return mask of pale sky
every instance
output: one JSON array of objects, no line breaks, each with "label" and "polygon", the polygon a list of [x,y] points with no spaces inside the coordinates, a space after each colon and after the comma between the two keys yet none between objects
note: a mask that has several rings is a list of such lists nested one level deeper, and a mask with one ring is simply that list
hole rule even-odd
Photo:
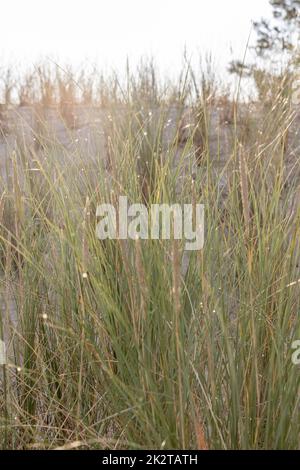
[{"label": "pale sky", "polygon": [[133,65],[143,55],[153,56],[163,71],[175,70],[180,67],[183,50],[185,46],[192,56],[197,56],[197,52],[211,52],[221,68],[226,66],[231,57],[231,48],[234,52],[233,58],[242,57],[251,29],[251,21],[264,16],[270,17],[271,10],[267,0],[39,0],[1,0],[0,52],[1,62],[29,64],[42,57],[49,56],[62,63],[68,62],[77,65],[86,59],[97,62],[102,66],[119,68],[124,67],[127,55]]}]

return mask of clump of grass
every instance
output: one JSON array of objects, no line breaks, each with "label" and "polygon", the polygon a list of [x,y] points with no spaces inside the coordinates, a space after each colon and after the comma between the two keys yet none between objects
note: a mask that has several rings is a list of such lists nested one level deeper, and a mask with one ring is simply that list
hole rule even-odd
[{"label": "clump of grass", "polygon": [[[205,87],[192,106],[202,112],[201,127],[206,146],[198,160],[193,130],[197,129],[197,121],[191,120],[192,131],[181,141],[180,126],[186,93],[195,83],[195,76],[187,74],[175,94],[179,99],[178,115],[173,120],[174,132],[164,138],[169,125],[169,102],[160,90],[153,68],[146,67],[133,80],[128,72],[126,88],[116,78],[102,96],[108,116],[105,125],[109,163],[105,168],[103,156],[87,161],[85,151],[71,153],[55,140],[43,139],[43,145],[35,150],[24,145],[11,158],[12,180],[2,180],[3,192],[0,198],[2,280],[6,302],[13,301],[15,312],[4,326],[8,347],[8,364],[4,366],[0,404],[0,445],[4,448],[123,448],[295,449],[299,447],[299,372],[291,360],[291,343],[299,334],[299,252],[299,207],[290,204],[298,199],[299,162],[294,163],[292,177],[285,172],[285,152],[281,149],[279,164],[274,167],[272,189],[267,183],[268,163],[274,157],[272,122],[262,135],[255,129],[250,146],[240,145],[237,129],[233,129],[231,156],[217,172],[209,143],[210,92]],[[120,195],[126,195],[131,203],[204,203],[206,225],[204,250],[190,254],[187,267],[183,270],[184,244],[177,240],[98,240],[95,231],[97,205],[103,202],[116,204]],[[61,85],[60,100],[75,103],[75,92],[72,83]],[[220,188],[220,177],[227,178],[226,198]],[[45,98],[49,104],[53,95],[46,84]]]}]

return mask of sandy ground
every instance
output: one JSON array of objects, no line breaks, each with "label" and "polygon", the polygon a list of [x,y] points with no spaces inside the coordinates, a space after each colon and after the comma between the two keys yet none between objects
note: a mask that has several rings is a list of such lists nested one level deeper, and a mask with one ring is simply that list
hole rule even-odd
[{"label": "sandy ground", "polygon": [[[107,126],[110,120],[108,111],[93,107],[76,106],[66,111],[66,116],[62,116],[61,112],[58,108],[39,109],[31,107],[17,107],[1,112],[0,119],[0,168],[2,177],[6,175],[8,170],[7,165],[8,158],[16,148],[25,144],[28,148],[32,148],[36,151],[41,152],[36,135],[43,136],[45,142],[54,141],[75,156],[80,152],[85,154],[87,158],[101,158],[104,162],[107,157],[106,139],[107,133]],[[208,125],[210,137],[210,151],[211,157],[217,167],[219,163],[225,163],[230,155],[234,130],[234,123],[226,121],[223,109],[218,108],[212,110]],[[299,115],[291,127],[289,135],[289,146],[287,154],[292,161],[300,153],[300,109]],[[164,138],[166,144],[171,140],[180,118],[180,109],[175,107],[171,107],[166,111]],[[188,110],[184,110],[185,124],[191,124],[193,130],[193,121]],[[160,110],[154,109],[150,120],[157,121]],[[125,111],[120,108],[119,116]]]}]

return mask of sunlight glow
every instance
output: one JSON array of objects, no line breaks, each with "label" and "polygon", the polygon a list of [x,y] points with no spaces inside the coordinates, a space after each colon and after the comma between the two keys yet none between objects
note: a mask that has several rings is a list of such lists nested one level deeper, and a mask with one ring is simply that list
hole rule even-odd
[{"label": "sunlight glow", "polygon": [[97,0],[11,0],[1,4],[2,23],[0,31],[0,52],[2,61],[14,61],[19,63],[38,60],[39,57],[49,56],[76,64],[81,63],[85,58],[101,64],[118,67],[124,65],[127,55],[134,64],[143,54],[154,56],[159,66],[166,70],[180,67],[182,52],[185,46],[190,53],[203,52],[211,52],[221,66],[227,65],[233,51],[234,57],[243,55],[251,27],[251,20],[270,14],[268,0],[210,0],[187,0],[183,2],[178,0]]}]

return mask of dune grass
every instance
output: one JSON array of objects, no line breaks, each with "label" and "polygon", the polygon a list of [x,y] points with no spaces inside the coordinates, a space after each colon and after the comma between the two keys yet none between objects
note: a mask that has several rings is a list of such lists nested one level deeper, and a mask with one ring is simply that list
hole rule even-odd
[{"label": "dune grass", "polygon": [[[127,88],[110,89],[109,96],[118,94],[118,100],[106,100],[105,107],[110,117],[107,126],[108,166],[100,151],[89,161],[82,149],[74,155],[56,141],[36,135],[41,144],[38,151],[21,144],[9,158],[10,177],[1,179],[1,273],[2,296],[1,327],[8,350],[8,364],[2,367],[0,406],[0,447],[13,449],[94,448],[102,449],[175,448],[192,449],[299,449],[299,368],[292,363],[292,341],[300,338],[299,311],[299,164],[296,158],[292,168],[286,165],[286,148],[283,140],[293,120],[292,112],[280,95],[259,121],[249,119],[244,127],[238,126],[238,104],[233,104],[232,149],[230,159],[221,167],[215,165],[221,155],[211,155],[209,140],[212,96],[199,88],[197,97],[189,101],[194,119],[187,137],[182,141],[182,116],[196,79],[183,73],[179,82],[172,90],[173,101],[180,110],[170,141],[166,145],[163,136],[170,123],[167,104],[161,99],[151,67]],[[103,202],[115,203],[122,194],[134,203],[201,203],[205,205],[205,242],[203,251],[191,252],[187,260],[182,242],[175,240],[98,240],[95,234],[97,205]],[[53,96],[51,81],[43,80],[43,104]],[[201,139],[201,159],[196,150]],[[226,177],[226,191],[219,185]]]}]

